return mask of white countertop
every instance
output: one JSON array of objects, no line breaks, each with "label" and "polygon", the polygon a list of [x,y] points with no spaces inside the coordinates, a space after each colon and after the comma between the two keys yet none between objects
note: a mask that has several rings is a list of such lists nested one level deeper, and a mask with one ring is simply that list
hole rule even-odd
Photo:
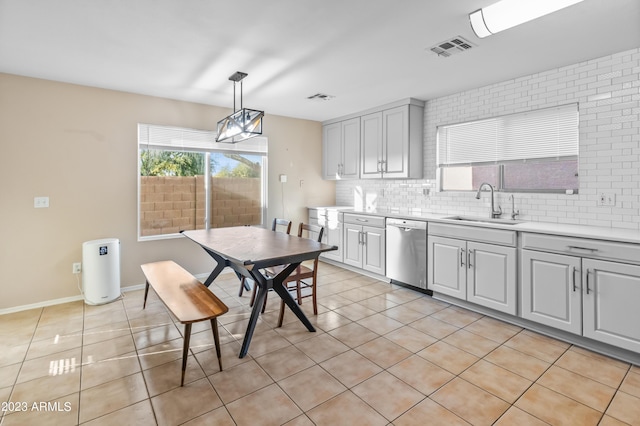
[{"label": "white countertop", "polygon": [[619,228],[610,228],[556,223],[521,221],[516,220],[517,224],[508,224],[464,221],[448,219],[457,215],[447,214],[439,214],[428,212],[418,209],[398,209],[388,208],[369,211],[360,210],[346,206],[324,206],[322,207],[309,207],[316,209],[336,210],[348,213],[418,220],[468,226],[486,227],[511,230],[522,232],[543,233],[545,234],[594,239],[640,244],[640,230],[630,230]]}]

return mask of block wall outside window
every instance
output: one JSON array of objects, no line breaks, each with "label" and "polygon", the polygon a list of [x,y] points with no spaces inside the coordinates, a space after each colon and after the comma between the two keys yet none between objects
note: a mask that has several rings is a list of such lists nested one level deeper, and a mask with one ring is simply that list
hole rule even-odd
[{"label": "block wall outside window", "polygon": [[[205,196],[203,176],[171,177],[149,176],[141,176],[140,187],[141,200],[140,205],[141,227],[141,237],[177,233],[183,230],[204,229]],[[261,221],[261,180],[257,178],[220,178],[212,177],[211,217],[211,227],[221,227],[243,225],[259,225]]]}]

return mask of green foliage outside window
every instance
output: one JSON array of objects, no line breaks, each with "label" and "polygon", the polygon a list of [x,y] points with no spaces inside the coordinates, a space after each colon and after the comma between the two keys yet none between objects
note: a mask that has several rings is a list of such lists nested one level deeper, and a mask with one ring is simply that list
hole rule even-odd
[{"label": "green foliage outside window", "polygon": [[142,176],[195,176],[204,174],[204,155],[199,153],[175,151],[155,150],[143,150],[140,157],[141,165],[140,170]]}]

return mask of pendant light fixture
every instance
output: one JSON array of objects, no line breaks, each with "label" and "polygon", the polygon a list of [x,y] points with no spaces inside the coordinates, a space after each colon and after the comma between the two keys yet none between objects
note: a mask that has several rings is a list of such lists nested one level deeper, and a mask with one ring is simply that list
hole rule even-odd
[{"label": "pendant light fixture", "polygon": [[470,23],[473,30],[478,37],[482,38],[535,19],[580,2],[584,0],[503,0],[498,2],[477,10],[469,14]]},{"label": "pendant light fixture", "polygon": [[[216,142],[234,143],[242,141],[262,134],[262,119],[265,112],[251,109],[243,108],[243,97],[242,80],[249,74],[238,71],[229,77],[229,80],[234,82],[234,104],[233,108],[234,112],[217,123],[217,135]],[[236,83],[240,82],[240,109],[236,111]]]}]

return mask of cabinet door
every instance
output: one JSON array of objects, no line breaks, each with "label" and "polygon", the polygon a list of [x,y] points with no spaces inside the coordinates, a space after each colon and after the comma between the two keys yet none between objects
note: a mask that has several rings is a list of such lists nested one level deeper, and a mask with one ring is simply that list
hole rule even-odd
[{"label": "cabinet door", "polygon": [[399,178],[408,177],[408,168],[409,164],[408,160],[409,132],[408,105],[395,108],[383,111],[383,123],[382,154],[384,178]]},{"label": "cabinet door", "polygon": [[428,289],[462,299],[466,299],[466,242],[461,240],[432,236],[428,236]]},{"label": "cabinet door", "polygon": [[329,180],[334,180],[339,178],[340,167],[342,155],[342,136],[341,123],[335,123],[323,126],[323,178]]},{"label": "cabinet door", "polygon": [[583,295],[583,335],[590,338],[636,352],[640,352],[640,310],[637,305],[640,300],[640,266],[587,259],[582,259],[584,284]]},{"label": "cabinet door", "polygon": [[361,236],[362,226],[345,223],[344,226],[344,250],[343,255],[345,264],[351,265],[362,269],[362,251]]},{"label": "cabinet door", "polygon": [[343,230],[342,223],[335,221],[329,220],[325,228],[325,232],[323,238],[323,240],[326,244],[338,246],[337,250],[326,252],[322,254],[325,257],[339,262],[343,262]]},{"label": "cabinet door", "polygon": [[568,256],[528,250],[521,250],[521,295],[522,307],[521,316],[526,319],[579,335],[582,334],[582,284],[580,271],[581,261],[579,257]]},{"label": "cabinet door", "polygon": [[467,242],[467,300],[471,302],[513,315],[517,314],[517,301],[516,296],[517,286],[516,263],[516,248],[472,242]]},{"label": "cabinet door", "polygon": [[360,118],[357,117],[352,119],[342,122],[341,130],[342,134],[342,149],[340,177],[342,179],[355,179],[359,178],[360,155]]},{"label": "cabinet door", "polygon": [[383,175],[381,174],[382,144],[382,123],[383,117],[382,112],[378,112],[361,117],[361,139],[362,143],[361,164],[361,178],[379,178]]},{"label": "cabinet door", "polygon": [[386,271],[385,252],[385,229],[372,227],[363,226],[364,242],[363,268],[370,271],[384,276]]}]

